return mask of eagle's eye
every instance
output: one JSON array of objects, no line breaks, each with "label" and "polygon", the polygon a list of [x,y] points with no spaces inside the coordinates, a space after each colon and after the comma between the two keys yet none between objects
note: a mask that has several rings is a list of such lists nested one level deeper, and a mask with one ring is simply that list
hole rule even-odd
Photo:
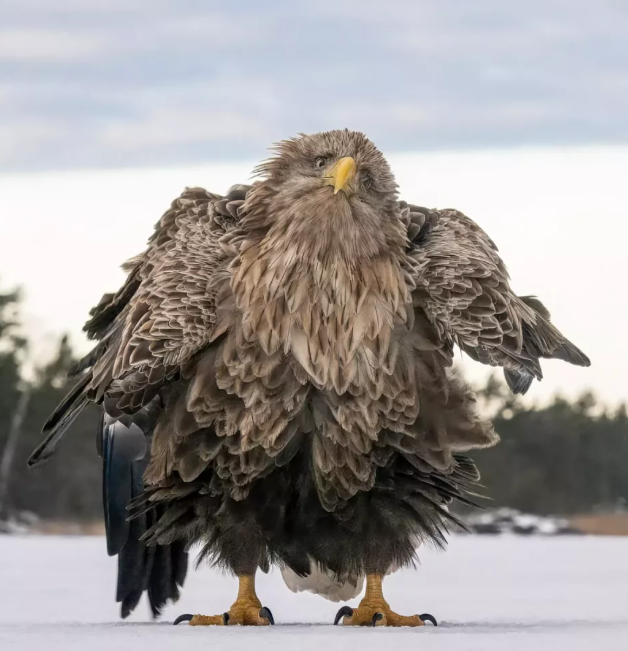
[{"label": "eagle's eye", "polygon": [[328,160],[324,157],[318,157],[315,162],[315,166],[317,169],[321,169],[326,166],[327,161]]}]

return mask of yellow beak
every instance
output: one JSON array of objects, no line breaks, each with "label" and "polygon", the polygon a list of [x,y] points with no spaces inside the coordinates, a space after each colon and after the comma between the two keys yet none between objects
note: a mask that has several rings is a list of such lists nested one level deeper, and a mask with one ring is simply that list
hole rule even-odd
[{"label": "yellow beak", "polygon": [[355,160],[351,157],[345,157],[338,160],[324,177],[327,183],[334,186],[334,194],[337,194],[342,189],[347,195],[351,189],[350,185],[355,177],[357,168]]}]

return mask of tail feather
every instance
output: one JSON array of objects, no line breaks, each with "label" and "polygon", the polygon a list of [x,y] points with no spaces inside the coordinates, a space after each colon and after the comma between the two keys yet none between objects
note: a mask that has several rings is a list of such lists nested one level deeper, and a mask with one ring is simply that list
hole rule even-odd
[{"label": "tail feather", "polygon": [[[159,545],[154,547],[155,551],[152,565],[146,575],[147,592],[153,617],[157,618],[166,604],[170,601],[175,602],[180,598],[179,587],[183,585],[187,571],[187,553],[181,541],[167,545]],[[179,573],[181,567],[185,567],[183,574]]]},{"label": "tail feather", "polygon": [[121,617],[126,618],[137,606],[144,590],[145,575],[147,567],[152,559],[148,557],[154,554],[154,549],[148,549],[139,539],[145,526],[144,521],[146,516],[130,523],[128,530],[128,536],[118,553],[118,571],[116,593],[116,601],[121,604]]},{"label": "tail feather", "polygon": [[285,565],[281,570],[282,577],[287,587],[293,592],[311,592],[333,602],[348,601],[356,597],[361,593],[364,583],[364,576],[360,576],[352,580],[348,579],[344,580],[338,578],[330,571],[325,569],[310,561],[311,566],[309,572],[301,577],[290,568]]}]

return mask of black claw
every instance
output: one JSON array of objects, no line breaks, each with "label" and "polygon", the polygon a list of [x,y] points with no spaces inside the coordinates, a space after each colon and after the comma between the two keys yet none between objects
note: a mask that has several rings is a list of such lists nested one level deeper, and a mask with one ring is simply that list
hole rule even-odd
[{"label": "black claw", "polygon": [[419,617],[422,621],[427,622],[431,622],[434,626],[438,626],[437,621],[431,614],[423,614],[419,615]]},{"label": "black claw", "polygon": [[182,622],[189,622],[193,618],[193,614],[183,614],[178,617],[177,617],[173,623],[173,625],[177,625]]},{"label": "black claw", "polygon": [[353,609],[348,606],[342,606],[337,613],[334,621],[334,625],[338,625],[338,624],[343,617],[351,617],[353,614]]},{"label": "black claw", "polygon": [[372,627],[375,627],[379,621],[383,619],[384,615],[382,613],[378,612],[373,615],[372,620]]},{"label": "black claw", "polygon": [[226,626],[227,626],[230,619],[230,616],[228,612],[224,612],[222,618],[223,616],[223,625]]},{"label": "black claw", "polygon": [[268,619],[270,623],[270,625],[275,625],[274,617],[273,617],[272,613],[269,608],[265,607],[262,607],[259,612],[260,617]]}]

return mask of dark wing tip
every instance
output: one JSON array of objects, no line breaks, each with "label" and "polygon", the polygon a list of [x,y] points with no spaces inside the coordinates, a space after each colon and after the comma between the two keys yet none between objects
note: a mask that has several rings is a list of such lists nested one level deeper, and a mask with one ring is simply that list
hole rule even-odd
[{"label": "dark wing tip", "polygon": [[89,402],[83,391],[91,380],[91,374],[85,374],[62,401],[43,426],[42,432],[45,436],[43,440],[36,448],[30,456],[27,462],[27,467],[33,467],[46,460],[54,454],[57,444],[72,423]]},{"label": "dark wing tip", "polygon": [[504,369],[504,376],[507,383],[513,394],[518,395],[524,395],[529,389],[534,379],[535,379],[533,375],[516,370]]},{"label": "dark wing tip", "polygon": [[537,312],[545,319],[549,321],[551,320],[551,315],[549,311],[541,301],[535,296],[519,296],[520,300]]},{"label": "dark wing tip", "polygon": [[591,362],[587,355],[569,341],[566,340],[552,352],[551,357],[570,363],[570,364],[582,367],[590,367]]},{"label": "dark wing tip", "polygon": [[27,466],[31,468],[35,467],[49,458],[54,451],[54,447],[53,449],[48,451],[46,450],[48,441],[46,440],[39,445],[31,454],[27,461]]},{"label": "dark wing tip", "polygon": [[[551,317],[550,313],[541,301],[536,296],[524,296],[519,297],[521,301],[531,308],[541,317],[536,324],[536,328],[538,332],[535,343],[539,349],[541,356],[547,358],[555,358],[577,366],[586,367],[591,365],[590,358],[561,334],[551,322]],[[535,335],[534,331],[530,331],[530,335]]]}]

